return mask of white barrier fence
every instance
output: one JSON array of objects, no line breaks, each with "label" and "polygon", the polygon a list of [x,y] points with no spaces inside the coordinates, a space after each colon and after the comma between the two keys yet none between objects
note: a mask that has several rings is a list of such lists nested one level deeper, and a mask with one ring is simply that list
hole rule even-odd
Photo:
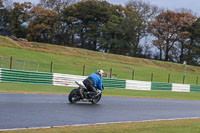
[{"label": "white barrier fence", "polygon": [[151,82],[140,81],[132,80],[126,80],[126,88],[125,89],[140,90],[151,90]]},{"label": "white barrier fence", "polygon": [[172,91],[181,92],[190,92],[190,85],[188,84],[179,84],[173,83],[172,86]]},{"label": "white barrier fence", "polygon": [[73,75],[67,74],[62,74],[54,73],[53,76],[53,85],[60,86],[65,86],[78,87],[76,83],[74,82],[76,81],[80,82],[84,80],[84,79],[88,77],[86,76]]}]

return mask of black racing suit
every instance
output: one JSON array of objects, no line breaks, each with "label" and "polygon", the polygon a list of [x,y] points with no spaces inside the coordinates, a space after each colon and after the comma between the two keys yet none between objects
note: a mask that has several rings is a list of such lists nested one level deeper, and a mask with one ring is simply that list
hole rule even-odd
[{"label": "black racing suit", "polygon": [[89,92],[93,92],[97,93],[97,90],[94,86],[94,82],[92,78],[90,77],[89,77],[83,81],[84,85],[85,85]]}]

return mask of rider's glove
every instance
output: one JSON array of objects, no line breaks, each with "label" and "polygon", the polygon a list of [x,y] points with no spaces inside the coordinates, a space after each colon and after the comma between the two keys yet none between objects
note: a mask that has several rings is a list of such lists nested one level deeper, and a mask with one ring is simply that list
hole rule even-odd
[{"label": "rider's glove", "polygon": [[97,88],[97,93],[101,93],[102,91],[98,89]]},{"label": "rider's glove", "polygon": [[97,95],[101,94],[103,92],[101,90],[97,89]]}]

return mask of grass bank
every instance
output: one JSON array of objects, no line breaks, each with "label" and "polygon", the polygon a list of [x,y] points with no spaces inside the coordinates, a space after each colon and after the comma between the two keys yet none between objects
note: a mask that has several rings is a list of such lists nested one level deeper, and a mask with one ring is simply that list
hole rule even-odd
[{"label": "grass bank", "polygon": [[[117,89],[105,89],[103,93],[104,96],[109,96],[128,97],[136,97],[153,98],[172,99],[192,100],[200,100],[200,93],[190,92],[191,93],[185,92],[180,92],[162,91],[141,91],[135,90]],[[59,86],[41,85],[22,84],[18,83],[0,83],[0,92],[9,93],[26,93],[51,94],[68,94],[74,87],[65,87]]]},{"label": "grass bank", "polygon": [[200,131],[200,119],[191,119],[187,120],[172,120],[162,121],[142,122],[123,123],[117,124],[97,125],[88,126],[72,127],[55,128],[45,129],[26,130],[12,131],[6,131],[2,133],[6,133],[52,133],[199,133]]},{"label": "grass bank", "polygon": [[[172,75],[170,76],[170,82],[177,83],[182,83],[183,81],[184,69],[185,71],[184,65],[176,63],[172,63],[161,61],[150,60],[146,59],[129,57],[125,56],[103,53],[97,52],[76,48],[67,47],[55,45],[46,44],[31,42],[17,42],[5,37],[0,36],[0,56],[8,57],[12,56],[14,60],[18,59],[19,60],[34,61],[40,64],[39,71],[44,72],[50,72],[50,63],[52,60],[54,64],[53,68],[55,73],[66,73],[71,74],[82,75],[82,71],[83,65],[86,65],[86,76],[100,68],[104,69],[104,71],[109,72],[111,67],[113,71],[113,74],[117,74],[117,78],[124,79],[132,79],[132,75],[133,69],[135,72],[135,80],[147,81],[151,81],[151,74],[154,73],[154,81],[159,82],[168,82],[168,74]],[[196,79],[198,75],[200,78],[200,67],[191,66],[187,65],[186,70],[186,84],[196,84]],[[0,66],[9,68],[9,58],[6,63],[3,64],[0,57]],[[17,63],[13,63],[14,68],[16,64],[17,69],[22,69],[23,67],[19,65],[17,67]],[[31,68],[32,71],[37,68]]]}]

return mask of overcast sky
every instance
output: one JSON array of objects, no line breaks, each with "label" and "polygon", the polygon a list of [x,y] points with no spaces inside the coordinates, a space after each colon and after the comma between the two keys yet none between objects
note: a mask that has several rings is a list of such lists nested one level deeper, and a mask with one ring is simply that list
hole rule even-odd
[{"label": "overcast sky", "polygon": [[[167,9],[174,10],[178,8],[184,8],[192,10],[195,14],[196,12],[199,17],[200,15],[200,0],[142,0],[149,3],[150,3],[150,4],[158,6],[158,7]],[[115,4],[120,4],[124,5],[130,0],[106,0],[109,2]],[[31,1],[32,3],[36,3],[40,1],[38,0],[12,0],[15,2],[20,2]]]}]

